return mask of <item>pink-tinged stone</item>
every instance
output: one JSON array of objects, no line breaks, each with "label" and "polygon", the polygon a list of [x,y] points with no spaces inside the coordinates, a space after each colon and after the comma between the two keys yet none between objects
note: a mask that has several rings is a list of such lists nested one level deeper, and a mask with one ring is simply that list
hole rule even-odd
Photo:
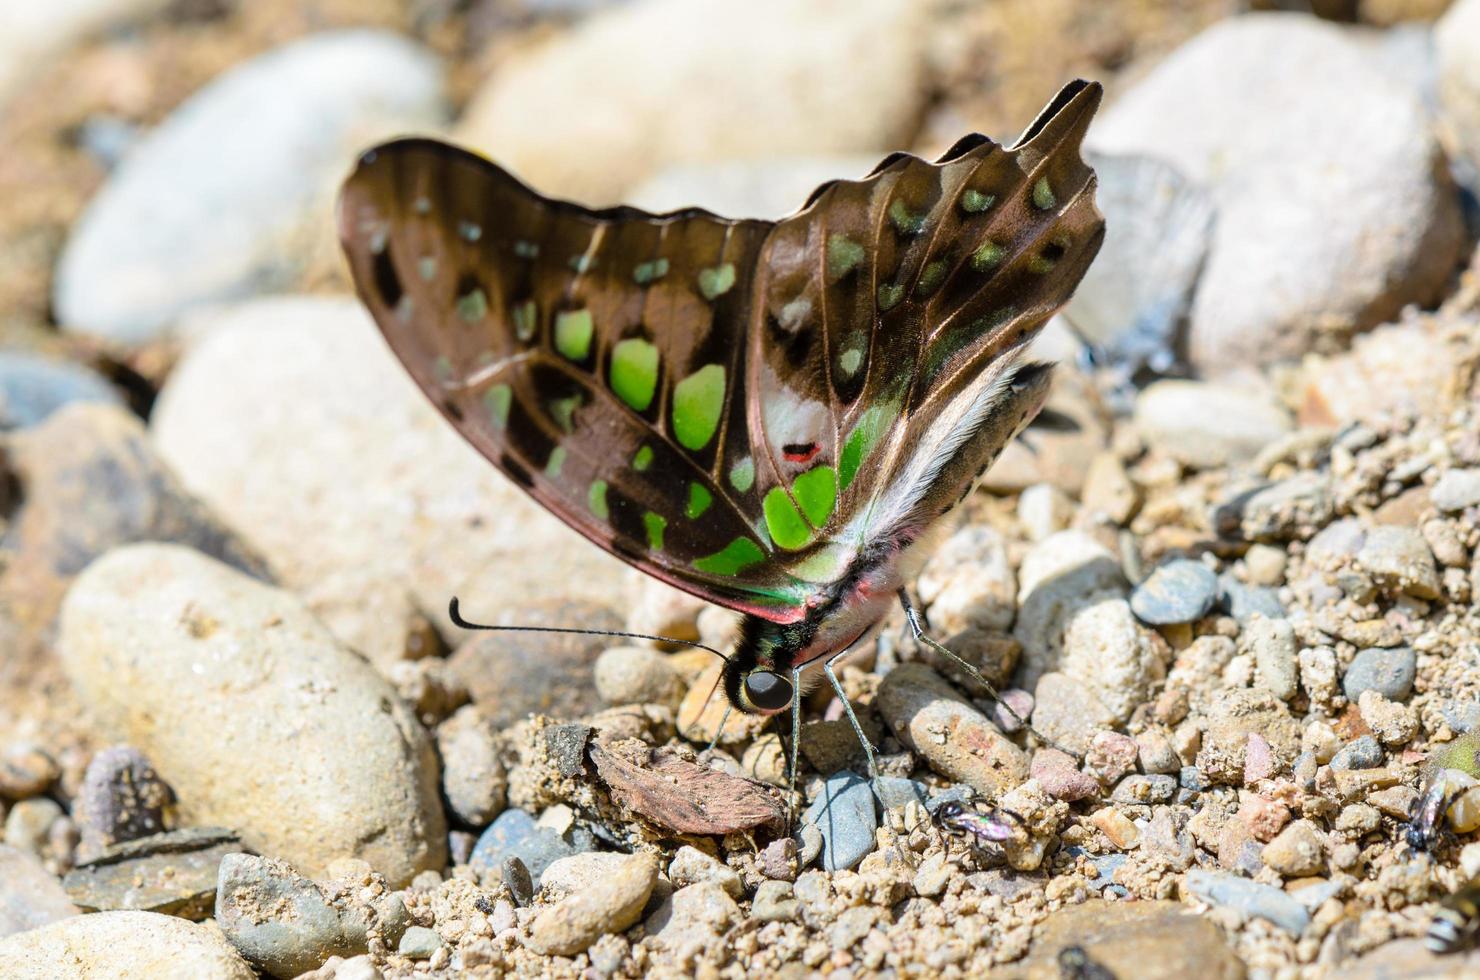
[{"label": "pink-tinged stone", "polygon": [[1097,776],[1105,785],[1114,785],[1121,777],[1135,770],[1139,749],[1135,740],[1123,734],[1102,730],[1093,735],[1086,757],[1086,768]]},{"label": "pink-tinged stone", "polygon": [[1269,778],[1274,774],[1276,765],[1272,749],[1267,741],[1259,734],[1251,733],[1247,737],[1244,773],[1244,785],[1252,785],[1260,780]]},{"label": "pink-tinged stone", "polygon": [[1030,774],[1050,796],[1070,803],[1096,795],[1100,789],[1098,781],[1091,775],[1078,769],[1073,757],[1059,750],[1045,748],[1037,751],[1032,758]]},{"label": "pink-tinged stone", "polygon": [[1251,835],[1264,842],[1272,840],[1291,819],[1291,810],[1284,805],[1255,795],[1249,795],[1244,798],[1237,812],[1237,817],[1248,829]]},{"label": "pink-tinged stone", "polygon": [[1035,700],[1032,694],[1025,690],[1013,688],[1001,692],[1000,700],[993,705],[991,718],[1003,732],[1011,734],[1021,729],[1022,724],[1018,719],[1029,720],[1035,707]]}]

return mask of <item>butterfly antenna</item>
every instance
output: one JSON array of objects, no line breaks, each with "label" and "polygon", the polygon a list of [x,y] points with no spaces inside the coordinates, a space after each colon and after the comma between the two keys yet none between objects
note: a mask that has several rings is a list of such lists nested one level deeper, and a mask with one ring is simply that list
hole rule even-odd
[{"label": "butterfly antenna", "polygon": [[925,633],[919,622],[918,614],[910,600],[906,590],[901,588],[898,594],[909,625],[916,639],[953,661],[987,689],[988,694],[1023,728],[1045,745],[1058,750],[1081,762],[1081,756],[1047,737],[1037,730],[1008,703],[978,669]]},{"label": "butterfly antenna", "polygon": [[468,621],[461,616],[458,597],[453,597],[449,604],[449,616],[453,624],[459,628],[467,630],[553,633],[606,636],[641,639],[690,647],[705,650],[728,662],[729,656],[701,642],[665,636],[623,631],[601,629],[482,624]]}]

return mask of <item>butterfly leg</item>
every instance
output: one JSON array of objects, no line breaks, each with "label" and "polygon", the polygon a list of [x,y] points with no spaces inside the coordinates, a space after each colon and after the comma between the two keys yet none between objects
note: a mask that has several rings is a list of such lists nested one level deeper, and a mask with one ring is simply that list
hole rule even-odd
[{"label": "butterfly leg", "polygon": [[794,806],[798,766],[798,754],[800,738],[801,712],[801,668],[793,668],[792,673],[792,699],[791,703],[792,733],[791,744],[789,748],[789,768],[787,802],[788,810],[788,824],[794,823],[792,811]]},{"label": "butterfly leg", "polygon": [[705,751],[712,752],[717,746],[723,733],[732,709],[732,706],[727,703],[719,723],[713,736],[709,742]]},{"label": "butterfly leg", "polygon": [[867,738],[834,671],[833,664],[850,652],[851,646],[836,654],[825,662],[823,668],[825,674],[836,693],[847,717],[867,757],[868,771],[871,780],[879,778],[873,746]]},{"label": "butterfly leg", "polygon": [[906,589],[900,588],[899,598],[911,630],[916,639],[954,662],[985,687],[990,697],[997,701],[1016,722],[1044,744],[1059,749],[1076,758],[1078,755],[1062,747],[1036,730],[1009,704],[1002,699],[1000,694],[978,669],[928,635],[921,625],[918,613],[911,602]]}]

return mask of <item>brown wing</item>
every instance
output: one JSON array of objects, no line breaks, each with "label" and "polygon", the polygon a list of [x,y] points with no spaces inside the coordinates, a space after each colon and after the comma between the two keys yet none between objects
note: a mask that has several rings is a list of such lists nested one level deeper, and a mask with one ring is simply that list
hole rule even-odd
[{"label": "brown wing", "polygon": [[1094,175],[1078,154],[1081,140],[1102,94],[1098,84],[1078,82],[1066,87],[1014,147],[1004,149],[982,136],[968,136],[934,164],[900,153],[886,160],[867,179],[824,184],[801,212],[778,223],[760,250],[749,343],[750,428],[760,471],[756,492],[763,495],[768,530],[779,547],[796,555],[794,570],[808,578],[829,576],[885,524],[907,520],[921,500],[954,502],[1013,432],[998,436],[981,429],[982,414],[1024,347],[1071,294],[1099,247],[1104,224],[1093,203]]},{"label": "brown wing", "polygon": [[359,293],[412,377],[472,444],[533,497],[593,541],[643,570],[712,601],[782,621],[794,619],[808,589],[769,559],[771,548],[747,517],[725,463],[732,443],[749,443],[743,428],[743,331],[751,278],[768,222],[725,220],[697,209],[658,216],[630,209],[594,211],[544,198],[480,157],[434,141],[406,139],[369,151],[346,183],[340,201],[340,231]]}]

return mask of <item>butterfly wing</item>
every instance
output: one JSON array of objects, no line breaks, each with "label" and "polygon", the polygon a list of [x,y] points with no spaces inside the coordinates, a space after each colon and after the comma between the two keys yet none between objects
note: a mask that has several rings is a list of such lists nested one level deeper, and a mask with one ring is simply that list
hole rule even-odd
[{"label": "butterfly wing", "polygon": [[956,504],[1016,430],[993,419],[1027,344],[1070,295],[1099,248],[1104,224],[1093,203],[1094,177],[1078,149],[1102,93],[1098,85],[1080,82],[1067,86],[1013,148],[1004,148],[981,136],[967,137],[934,164],[901,153],[887,159],[865,180],[834,182],[817,190],[806,208],[776,225],[761,249],[749,342],[750,425],[765,524],[776,547],[792,556],[792,573],[815,582],[840,574],[864,546],[885,532],[906,537]]},{"label": "butterfly wing", "polygon": [[629,209],[594,211],[540,196],[485,159],[432,140],[402,140],[368,151],[344,186],[339,207],[340,234],[360,297],[419,386],[475,447],[534,498],[598,545],[661,579],[726,606],[780,621],[795,620],[809,587],[769,560],[767,543],[756,532],[728,474],[729,445],[746,444],[743,331],[751,277],[769,222],[725,220],[698,209],[659,216]]}]

